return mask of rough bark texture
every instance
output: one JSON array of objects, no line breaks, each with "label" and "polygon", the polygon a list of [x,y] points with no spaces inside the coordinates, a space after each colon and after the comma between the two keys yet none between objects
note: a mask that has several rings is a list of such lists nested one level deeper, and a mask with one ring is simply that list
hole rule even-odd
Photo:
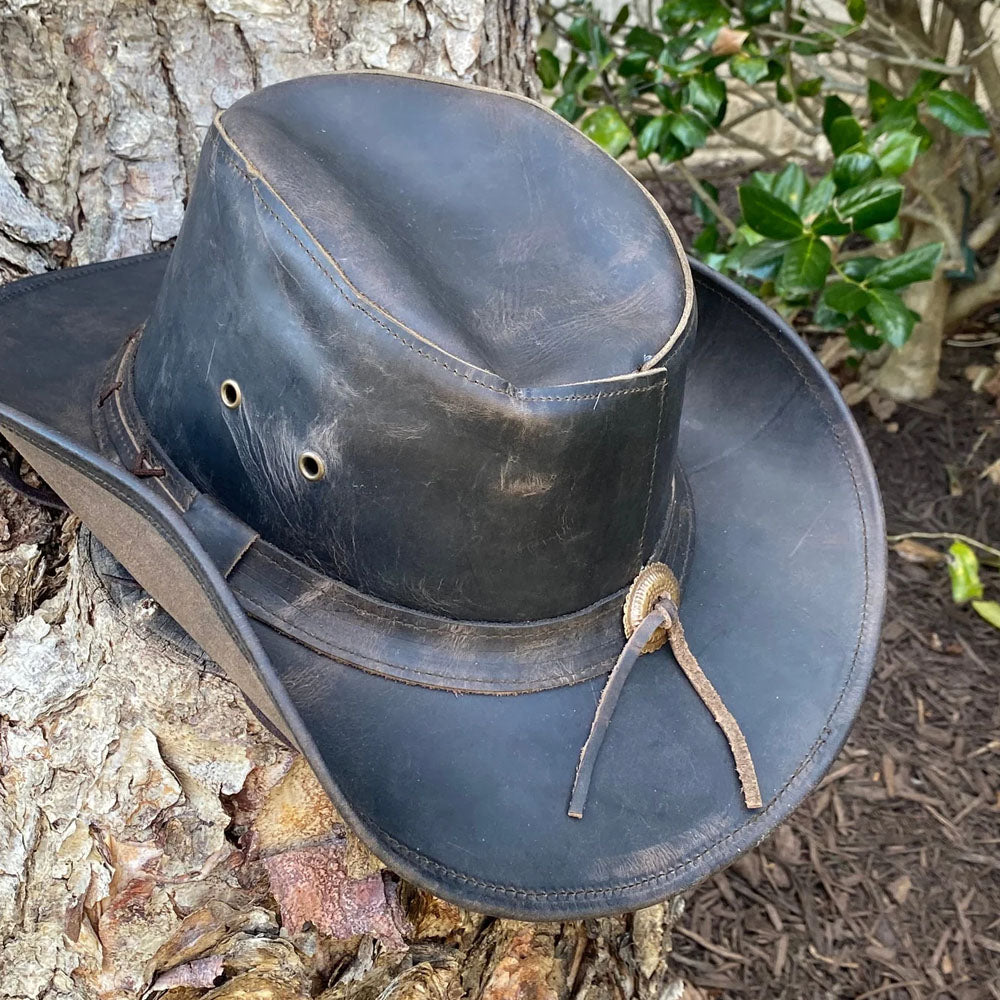
[{"label": "rough bark texture", "polygon": [[[442,1000],[545,1000],[614,996],[672,1000],[694,995],[671,977],[666,958],[681,902],[610,920],[536,926],[482,918],[400,883],[347,832],[306,766],[264,731],[216,667],[150,627],[161,613],[142,594],[119,606],[89,560],[86,533],[77,541],[77,523],[33,507],[0,485],[0,998],[131,998],[162,990],[173,1000],[438,997]],[[252,88],[293,76],[360,65],[449,76],[530,93],[535,89],[531,55],[533,0],[160,0],[139,4],[102,0],[4,0],[0,10],[0,279],[149,250],[169,243],[177,233],[202,139],[215,113]]]},{"label": "rough bark texture", "polygon": [[453,77],[532,94],[535,86],[531,41],[534,0],[163,0],[140,4],[115,0],[0,0],[0,277],[37,272],[68,260],[75,264],[148,251],[175,238],[202,141],[215,113],[252,89],[292,77],[362,66]]}]

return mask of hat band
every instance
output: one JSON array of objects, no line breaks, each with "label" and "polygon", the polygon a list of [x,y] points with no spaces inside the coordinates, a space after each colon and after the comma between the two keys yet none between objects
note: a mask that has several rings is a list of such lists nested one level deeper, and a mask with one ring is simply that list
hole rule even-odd
[{"label": "hat band", "polygon": [[[150,433],[137,404],[132,387],[133,365],[141,329],[128,337],[95,397],[95,422],[98,438],[107,454],[158,489],[177,508],[225,576],[247,615],[331,660],[410,684],[462,693],[519,694],[566,686],[608,674],[622,647],[621,609],[626,590],[618,591],[577,612],[555,618],[516,623],[461,621],[392,604],[362,593],[306,565],[266,541],[200,491],[179,472]],[[670,562],[682,579],[687,569],[693,536],[693,512],[687,479],[678,465],[673,472],[670,512],[655,550],[655,558]]]}]

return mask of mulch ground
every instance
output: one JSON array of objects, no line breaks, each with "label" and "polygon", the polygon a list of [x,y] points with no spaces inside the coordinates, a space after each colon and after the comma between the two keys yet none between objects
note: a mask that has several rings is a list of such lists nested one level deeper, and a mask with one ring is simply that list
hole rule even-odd
[{"label": "mulch ground", "polygon": [[[688,915],[674,935],[674,963],[709,998],[835,998],[908,1000],[1000,998],[1000,632],[952,602],[945,566],[914,564],[890,552],[888,606],[883,645],[872,686],[848,745],[826,779],[794,816],[761,847],[689,895]],[[900,406],[883,422],[866,403],[855,408],[880,477],[890,534],[912,531],[960,533],[1000,545],[1000,487],[981,477],[982,469],[1000,457],[1000,415],[991,397],[973,394],[963,371],[970,364],[992,364],[994,347],[977,349],[947,348],[941,393],[928,402]],[[984,569],[983,581],[1000,595],[1000,573]]]}]

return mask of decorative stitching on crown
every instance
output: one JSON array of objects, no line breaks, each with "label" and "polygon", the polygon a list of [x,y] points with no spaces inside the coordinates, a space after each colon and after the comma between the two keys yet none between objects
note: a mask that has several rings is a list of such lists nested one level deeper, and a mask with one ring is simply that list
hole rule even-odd
[{"label": "decorative stitching on crown", "polygon": [[[621,390],[583,394],[544,396],[523,395],[519,390],[508,391],[475,378],[437,358],[402,337],[387,324],[369,311],[357,301],[351,298],[315,255],[277,214],[262,196],[252,176],[230,156],[224,148],[219,147],[219,154],[237,175],[247,182],[258,201],[303,251],[349,305],[360,312],[404,346],[434,364],[472,383],[516,401],[529,402],[569,401],[607,398],[651,391],[659,387],[662,381],[656,380],[648,385]],[[218,126],[216,130],[220,138],[250,166],[265,183],[264,175],[252,162],[229,135]],[[296,222],[319,248],[323,245],[268,184],[269,189],[294,218]],[[656,373],[654,369],[644,375]]]},{"label": "decorative stitching on crown", "polygon": [[666,381],[664,380],[660,398],[655,441],[651,464],[649,488],[647,495],[642,532],[637,555],[635,572],[636,576],[643,565],[643,556],[653,493],[655,483],[658,454],[662,431],[661,427],[666,389]]}]

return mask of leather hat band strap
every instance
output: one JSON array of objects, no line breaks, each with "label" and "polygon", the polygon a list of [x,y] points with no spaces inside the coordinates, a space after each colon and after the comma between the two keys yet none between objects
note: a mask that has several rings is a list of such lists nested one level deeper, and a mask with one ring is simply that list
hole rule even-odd
[{"label": "leather hat band strap", "polygon": [[659,597],[628,639],[609,676],[597,706],[589,735],[581,751],[567,814],[573,818],[582,818],[595,765],[619,697],[633,667],[642,653],[658,647],[657,634],[663,630],[678,664],[726,737],[733,756],[747,808],[756,809],[762,806],[758,780],[747,742],[739,725],[698,663],[687,644],[676,604],[667,594]]}]

